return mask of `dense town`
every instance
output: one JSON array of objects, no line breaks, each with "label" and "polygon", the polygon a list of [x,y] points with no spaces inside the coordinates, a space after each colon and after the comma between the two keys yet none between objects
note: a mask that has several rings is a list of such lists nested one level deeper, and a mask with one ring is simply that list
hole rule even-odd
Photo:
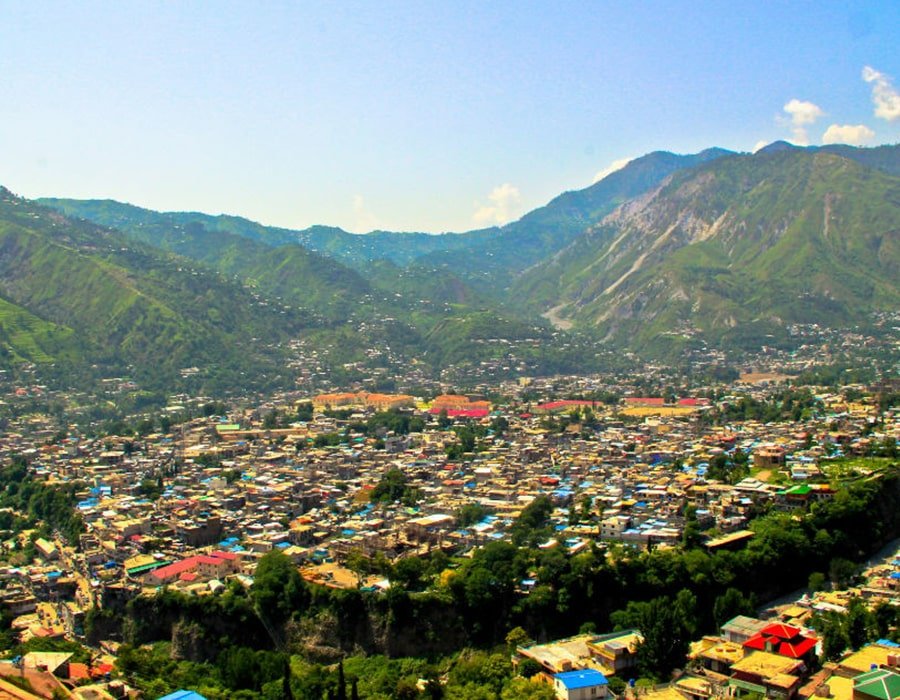
[{"label": "dense town", "polygon": [[[194,596],[215,596],[232,584],[252,588],[257,564],[269,551],[281,551],[309,584],[384,593],[393,584],[380,565],[440,552],[463,558],[489,542],[508,541],[517,518],[539,499],[549,503],[552,535],[537,546],[574,555],[597,545],[620,552],[675,547],[700,533],[706,551],[739,550],[755,535],[750,522],[762,511],[801,512],[814,503],[830,500],[847,480],[876,478],[896,457],[900,410],[879,400],[897,389],[893,384],[845,386],[838,390],[791,389],[786,374],[750,371],[730,385],[698,388],[684,395],[642,396],[632,387],[591,376],[517,380],[480,394],[440,393],[428,397],[362,391],[283,395],[255,406],[240,408],[189,396],[174,397],[159,421],[149,420],[97,438],[59,428],[49,415],[29,414],[8,420],[0,439],[0,459],[19,460],[42,484],[76,484],[75,506],[82,532],[6,530],[0,599],[18,643],[62,639],[85,642],[88,613],[166,589]],[[558,640],[517,640],[511,660],[566,699],[638,694],[656,700],[687,700],[750,693],[779,698],[818,697],[893,700],[898,694],[898,645],[886,638],[822,666],[822,635],[808,626],[816,611],[844,611],[855,595],[871,606],[900,604],[900,559],[890,557],[853,584],[834,581],[754,616],[739,615],[721,626],[720,635],[695,639],[681,676],[671,684],[633,687],[641,630],[598,630]],[[35,650],[0,663],[0,698],[107,698],[141,694],[116,671],[117,639],[100,639],[89,661],[75,663],[70,652]],[[22,400],[38,388],[15,388],[6,402]],[[528,596],[536,581],[523,577],[518,594]],[[765,406],[780,405],[782,417],[766,416]]]}]

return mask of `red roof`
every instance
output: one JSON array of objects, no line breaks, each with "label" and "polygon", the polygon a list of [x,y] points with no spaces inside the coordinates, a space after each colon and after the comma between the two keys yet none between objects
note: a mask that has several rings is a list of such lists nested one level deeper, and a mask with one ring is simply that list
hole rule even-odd
[{"label": "red roof", "polygon": [[773,623],[761,629],[760,634],[768,636],[773,636],[778,637],[783,640],[790,640],[800,634],[801,630],[795,627],[781,623]]},{"label": "red roof", "polygon": [[199,558],[195,555],[178,562],[153,570],[151,574],[154,578],[161,579],[172,577],[176,577],[197,567]]},{"label": "red roof", "polygon": [[72,680],[82,680],[90,678],[90,673],[88,665],[83,663],[70,662],[68,670],[68,678]]},{"label": "red roof", "polygon": [[816,646],[818,640],[813,637],[808,637],[802,634],[800,629],[792,626],[779,623],[773,623],[765,627],[742,645],[747,648],[764,651],[769,649],[780,655],[792,658],[801,658]]},{"label": "red roof", "polygon": [[813,638],[809,638],[801,637],[801,641],[792,644],[784,641],[778,648],[778,654],[792,658],[802,658],[812,649],[816,646],[817,640]]},{"label": "red roof", "polygon": [[90,669],[90,674],[94,677],[100,677],[110,673],[114,670],[114,666],[112,664],[104,663],[100,663]]}]

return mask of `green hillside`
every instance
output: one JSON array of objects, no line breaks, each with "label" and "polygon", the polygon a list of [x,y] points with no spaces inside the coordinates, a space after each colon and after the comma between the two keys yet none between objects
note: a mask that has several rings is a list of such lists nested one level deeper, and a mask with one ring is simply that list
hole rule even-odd
[{"label": "green hillside", "polygon": [[76,200],[44,197],[40,202],[67,215],[85,219],[101,225],[116,228],[150,244],[166,247],[177,242],[177,232],[191,229],[196,232],[199,228],[210,233],[228,234],[274,247],[297,243],[310,251],[352,266],[361,266],[376,260],[388,260],[398,265],[404,265],[432,252],[464,247],[481,232],[465,234],[447,234],[405,233],[377,231],[364,235],[353,234],[336,227],[316,225],[302,230],[294,230],[260,224],[241,217],[224,215],[215,216],[196,212],[159,212],[111,200]]},{"label": "green hillside", "polygon": [[666,152],[655,152],[634,160],[622,169],[582,190],[563,193],[544,206],[505,226],[461,233],[430,234],[377,231],[364,235],[351,234],[336,227],[316,226],[298,231],[266,226],[235,216],[214,216],[193,212],[157,212],[109,200],[73,200],[45,198],[41,202],[63,213],[122,230],[138,240],[197,258],[197,254],[180,248],[180,235],[187,231],[229,234],[274,247],[297,242],[308,250],[363,270],[372,262],[384,260],[399,266],[418,264],[429,269],[442,269],[487,293],[496,294],[508,284],[512,276],[550,256],[621,203],[652,188],[673,172],[713,160],[730,152],[720,149],[709,149],[695,155],[678,155]]},{"label": "green hillside", "polygon": [[178,380],[182,368],[198,367],[208,387],[234,386],[242,372],[249,386],[264,385],[279,374],[284,355],[277,344],[299,333],[308,322],[303,316],[262,303],[244,287],[179,259],[130,242],[118,235],[84,222],[75,222],[2,190],[0,194],[0,293],[4,300],[4,346],[20,358],[47,361],[60,353],[85,376],[128,372],[149,386],[168,386]]},{"label": "green hillside", "polygon": [[109,222],[108,212],[116,211],[123,232],[79,220],[71,220],[25,200],[15,200],[15,207],[26,210],[27,231],[9,226],[11,272],[2,291],[25,308],[53,321],[66,318],[87,344],[78,356],[82,365],[97,364],[107,372],[133,369],[144,383],[181,385],[179,368],[201,366],[206,387],[235,388],[267,382],[290,386],[293,378],[286,365],[309,366],[338,383],[360,379],[359,365],[383,369],[415,366],[423,376],[435,376],[454,365],[459,382],[487,371],[481,363],[496,362],[490,372],[511,374],[520,366],[534,372],[601,365],[601,354],[576,353],[570,339],[551,332],[550,326],[496,309],[448,270],[415,264],[402,268],[385,259],[365,265],[372,282],[340,263],[293,244],[273,246],[233,233],[209,230],[200,222],[181,224],[139,212],[102,204],[96,217]]},{"label": "green hillside", "polygon": [[0,298],[0,368],[7,368],[17,362],[49,363],[55,360],[70,358],[77,350],[77,343],[73,330],[41,319],[18,306]]},{"label": "green hillside", "polygon": [[[168,338],[187,339],[166,349],[180,363],[199,351],[178,320],[186,311],[204,318],[229,315],[226,309],[192,307],[188,290],[182,307],[165,302],[172,290],[157,291],[146,271],[164,262],[179,269],[187,265],[194,284],[232,285],[242,296],[238,308],[266,308],[266,314],[250,314],[260,330],[250,335],[274,339],[266,353],[275,359],[301,328],[305,351],[315,351],[331,370],[377,357],[398,366],[412,362],[434,376],[450,364],[472,365],[508,355],[535,372],[573,363],[569,349],[595,339],[656,354],[703,342],[747,350],[788,337],[792,323],[844,327],[865,322],[871,311],[896,308],[898,301],[898,182],[900,145],[865,149],[842,146],[805,148],[777,142],[752,155],[713,149],[686,156],[658,151],[641,157],[586,189],[565,193],[507,226],[462,234],[433,235],[378,232],[362,236],[323,226],[297,231],[264,226],[238,217],[185,213],[160,213],[106,200],[41,200],[61,212],[119,230],[132,241],[98,255],[94,235],[122,241],[117,231],[72,223],[67,232],[91,231],[80,244],[72,273],[91,293],[83,307],[65,313],[34,283],[23,297],[17,289],[28,281],[26,263],[0,286],[0,294],[39,318],[79,332],[83,324],[111,312],[111,338],[143,362]],[[54,280],[68,264],[48,254],[65,240],[16,242]],[[235,315],[234,325],[210,328],[224,337],[246,331]],[[138,318],[154,331],[166,328],[165,337],[144,338]],[[553,333],[539,314],[578,334]],[[121,285],[112,293],[106,287],[109,278]],[[5,255],[17,266],[14,248]]]},{"label": "green hillside", "polygon": [[817,323],[828,326],[845,326],[862,322],[871,310],[896,308],[900,300],[897,271],[900,266],[900,180],[831,153],[780,149],[754,155],[733,156],[675,175],[657,194],[620,210],[572,244],[556,258],[529,272],[521,282],[522,288],[542,291],[544,306],[584,326],[594,326],[606,336],[638,348],[657,348],[699,334],[719,341],[759,345],[767,337],[793,323]]}]

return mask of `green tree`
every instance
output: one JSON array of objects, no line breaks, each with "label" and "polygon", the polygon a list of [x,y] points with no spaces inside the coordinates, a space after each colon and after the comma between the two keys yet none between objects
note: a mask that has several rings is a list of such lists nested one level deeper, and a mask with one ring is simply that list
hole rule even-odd
[{"label": "green tree", "polygon": [[550,498],[544,495],[539,495],[521,511],[510,529],[513,541],[517,545],[529,544],[534,545],[549,535],[549,521],[553,508]]},{"label": "green tree", "polygon": [[858,650],[874,637],[876,630],[875,621],[865,602],[857,597],[853,597],[847,607],[845,626],[848,641],[851,649]]},{"label": "green tree", "polygon": [[821,572],[813,572],[809,575],[808,584],[808,588],[814,592],[822,591],[826,589],[827,580],[825,574]]},{"label": "green tree", "polygon": [[553,700],[557,697],[551,686],[546,684],[533,682],[524,678],[512,678],[504,687],[500,695],[500,700]]},{"label": "green tree", "polygon": [[729,620],[738,615],[744,615],[753,616],[755,613],[755,606],[752,597],[746,596],[739,590],[735,588],[728,588],[724,594],[716,598],[713,607],[713,616],[717,626],[720,627]]},{"label": "green tree", "polygon": [[635,628],[641,632],[643,640],[638,649],[638,669],[642,676],[658,679],[665,679],[673,669],[684,664],[690,641],[689,624],[685,619],[685,613],[675,601],[663,595],[648,602],[630,601],[625,609],[611,614],[611,619],[618,629]]},{"label": "green tree", "polygon": [[267,553],[261,557],[255,571],[253,585],[251,589],[251,598],[261,618],[269,624],[284,624],[294,612],[302,610],[308,601],[308,592],[304,583],[292,561],[283,553],[276,549]]},{"label": "green tree", "polygon": [[835,587],[840,589],[849,587],[855,581],[859,567],[854,562],[841,558],[835,558],[831,560],[829,567],[829,576]]},{"label": "green tree", "polygon": [[505,639],[507,646],[513,653],[517,647],[525,647],[533,644],[533,641],[525,630],[522,627],[518,626],[510,630]]}]

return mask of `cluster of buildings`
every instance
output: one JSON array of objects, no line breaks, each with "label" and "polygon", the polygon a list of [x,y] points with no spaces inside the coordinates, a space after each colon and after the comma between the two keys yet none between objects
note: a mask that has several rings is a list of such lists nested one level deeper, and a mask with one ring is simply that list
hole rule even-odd
[{"label": "cluster of buildings", "polygon": [[858,651],[848,653],[838,662],[818,664],[820,641],[811,629],[782,622],[778,616],[766,620],[739,615],[723,625],[719,635],[704,637],[693,644],[682,671],[670,682],[650,687],[633,685],[637,675],[638,647],[643,640],[639,630],[625,630],[602,635],[584,634],[551,642],[518,647],[513,662],[522,671],[526,662],[533,665],[533,680],[551,685],[560,700],[610,697],[610,679],[621,678],[620,692],[630,699],[653,700],[700,700],[749,697],[783,700],[822,698],[837,700],[896,700],[900,695],[900,644],[885,639],[865,646]]},{"label": "cluster of buildings", "polygon": [[[614,406],[587,399],[555,399],[597,388],[586,379],[517,381],[503,386],[511,399],[493,404],[480,395],[442,394],[427,403],[408,395],[354,392],[313,395],[313,418],[268,427],[264,417],[276,409],[282,417],[296,414],[298,397],[186,420],[164,433],[88,438],[71,429],[61,436],[51,417],[34,415],[8,422],[0,437],[0,460],[15,453],[27,456],[33,476],[48,483],[80,483],[76,507],[86,527],[78,542],[7,531],[3,543],[7,565],[0,569],[0,602],[24,639],[37,636],[83,638],[85,613],[92,607],[113,607],[165,585],[199,595],[214,595],[231,581],[250,586],[258,558],[275,548],[292,558],[306,579],[329,586],[388,586],[390,582],[351,571],[351,554],[394,560],[440,548],[459,555],[490,541],[505,539],[518,513],[540,495],[552,500],[554,537],[542,545],[577,552],[596,540],[638,547],[676,545],[684,534],[686,505],[691,505],[701,528],[719,533],[707,547],[736,547],[752,535],[745,527],[763,503],[788,510],[831,497],[829,457],[866,453],[872,445],[900,435],[900,411],[879,412],[871,400],[850,403],[837,393],[820,395],[823,414],[802,424],[744,421],[717,428],[704,415],[744,396],[766,398],[773,389],[765,382],[743,385],[709,398],[699,395],[675,400],[637,394]],[[621,673],[638,637],[580,640],[593,666],[552,666],[565,683],[588,688],[584,670]],[[350,429],[381,410],[400,410],[422,417],[426,428],[416,433],[367,435]],[[402,503],[373,502],[369,495],[387,473],[399,470],[415,499]],[[734,459],[741,452],[751,474],[732,484],[708,476],[718,458]],[[460,420],[479,428],[475,451],[462,459],[449,459]],[[751,651],[771,655],[770,645],[797,650],[802,663],[809,643],[771,633]],[[486,514],[475,523],[459,523],[462,507],[479,504]],[[797,669],[783,661],[777,676],[785,682]],[[318,436],[340,437],[319,447]]]}]

